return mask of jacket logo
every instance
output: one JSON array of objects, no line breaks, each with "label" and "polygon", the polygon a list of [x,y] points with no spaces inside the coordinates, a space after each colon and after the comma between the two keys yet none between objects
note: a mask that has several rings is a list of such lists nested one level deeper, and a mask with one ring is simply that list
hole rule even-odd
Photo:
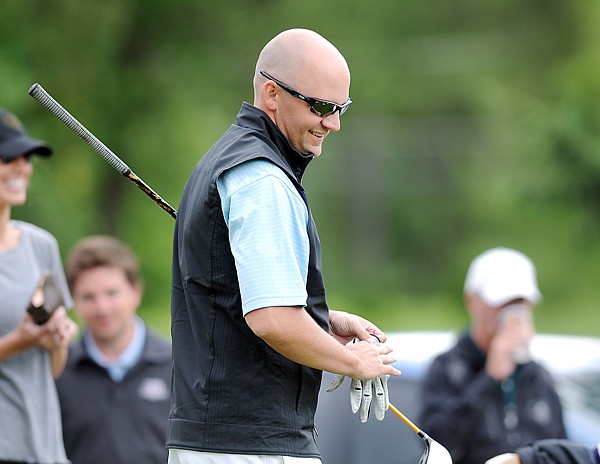
[{"label": "jacket logo", "polygon": [[138,388],[138,396],[143,399],[154,402],[165,401],[170,398],[170,392],[169,388],[164,380],[160,378],[145,378],[140,384]]}]

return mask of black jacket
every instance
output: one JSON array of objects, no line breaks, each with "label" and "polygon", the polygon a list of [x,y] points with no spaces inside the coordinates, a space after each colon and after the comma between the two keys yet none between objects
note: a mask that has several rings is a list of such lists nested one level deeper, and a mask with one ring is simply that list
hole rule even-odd
[{"label": "black jacket", "polygon": [[422,408],[419,423],[422,428],[450,451],[454,464],[479,464],[496,455],[512,451],[517,447],[544,438],[565,438],[565,432],[561,406],[550,375],[543,367],[533,361],[517,368],[514,376],[499,384],[484,371],[486,357],[475,345],[468,334],[464,334],[452,349],[436,358],[431,365],[424,381],[421,397]]},{"label": "black jacket", "polygon": [[64,442],[68,458],[75,464],[129,464],[133,463],[164,464],[168,458],[165,444],[170,398],[171,344],[164,340],[147,328],[144,352],[138,363],[129,370],[121,382],[117,383],[112,380],[105,368],[96,364],[88,354],[83,339],[71,347],[66,368],[56,382],[62,413]]},{"label": "black jacket", "polygon": [[[279,354],[253,333],[244,320],[235,264],[231,251],[217,187],[217,179],[224,171],[245,161],[262,158],[271,161],[286,174],[308,206],[305,193],[300,181],[305,168],[312,158],[296,152],[266,114],[253,106],[244,103],[234,123],[200,161],[187,182],[179,207],[174,240],[172,302],[172,335],[174,355],[173,392],[167,447],[216,452],[319,457],[314,436],[314,418],[322,372],[298,364]],[[311,215],[308,235],[310,250],[307,286],[308,299],[306,310],[324,330],[328,330],[328,312],[321,272],[321,249],[315,225]]]},{"label": "black jacket", "polygon": [[537,441],[530,445],[519,448],[516,451],[520,458],[522,464],[600,464],[600,460],[598,454],[598,449],[592,450],[564,439],[547,439]]}]

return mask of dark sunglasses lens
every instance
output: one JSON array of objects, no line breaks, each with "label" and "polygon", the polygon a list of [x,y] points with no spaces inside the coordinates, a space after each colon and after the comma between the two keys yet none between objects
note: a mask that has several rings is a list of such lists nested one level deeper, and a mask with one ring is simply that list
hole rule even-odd
[{"label": "dark sunglasses lens", "polygon": [[312,107],[316,113],[322,117],[326,117],[332,114],[339,109],[339,106],[332,103],[326,102],[316,101]]},{"label": "dark sunglasses lens", "polygon": [[25,161],[30,162],[32,161],[33,153],[29,153],[27,154],[10,158],[6,157],[6,158],[0,155],[0,160],[3,164],[7,164],[12,163],[19,159],[20,157],[24,157]]}]

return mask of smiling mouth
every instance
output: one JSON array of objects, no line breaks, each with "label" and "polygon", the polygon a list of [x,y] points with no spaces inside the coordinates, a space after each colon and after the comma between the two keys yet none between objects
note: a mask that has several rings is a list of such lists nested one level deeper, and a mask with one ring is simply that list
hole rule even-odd
[{"label": "smiling mouth", "polygon": [[310,130],[309,129],[309,133],[310,133],[314,136],[320,139],[324,139],[325,138],[325,134],[323,133],[317,132]]},{"label": "smiling mouth", "polygon": [[20,189],[24,187],[25,183],[24,179],[20,178],[15,178],[11,179],[6,179],[5,184],[8,188],[13,189]]}]

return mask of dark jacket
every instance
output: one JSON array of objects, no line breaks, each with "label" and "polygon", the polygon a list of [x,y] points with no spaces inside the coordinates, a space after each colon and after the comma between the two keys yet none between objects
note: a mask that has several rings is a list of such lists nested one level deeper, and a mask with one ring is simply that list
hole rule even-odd
[{"label": "dark jacket", "polygon": [[537,441],[530,445],[519,448],[516,451],[520,458],[522,464],[600,464],[600,460],[598,454],[598,449],[590,450],[590,449],[564,439],[547,439]]},{"label": "dark jacket", "polygon": [[537,363],[531,362],[518,367],[512,377],[500,383],[489,376],[484,369],[486,357],[475,345],[467,332],[459,340],[455,347],[435,359],[431,365],[424,381],[421,398],[422,406],[419,423],[422,428],[450,451],[454,464],[481,464],[493,456],[511,451],[518,447],[542,438],[565,438],[561,404],[549,373]]},{"label": "dark jacket", "polygon": [[168,458],[165,444],[168,414],[170,402],[171,345],[147,328],[145,345],[142,357],[126,374],[122,381],[117,383],[112,380],[105,368],[96,364],[88,354],[83,339],[71,347],[66,368],[56,382],[62,413],[64,442],[68,458],[75,464],[129,464],[133,463],[164,464]]},{"label": "dark jacket", "polygon": [[[296,152],[266,114],[245,102],[234,123],[197,165],[184,189],[175,228],[173,263],[172,312],[172,334],[174,355],[173,392],[167,446],[201,451],[319,457],[314,435],[314,418],[322,372],[296,363],[279,354],[253,333],[244,319],[235,263],[230,248],[227,229],[216,184],[218,177],[227,169],[251,159],[267,159],[276,165],[286,174],[309,207],[300,180],[311,157]],[[311,215],[308,235],[310,250],[307,285],[308,299],[306,310],[324,330],[328,331],[328,312],[321,272],[321,249],[315,225]]]}]

